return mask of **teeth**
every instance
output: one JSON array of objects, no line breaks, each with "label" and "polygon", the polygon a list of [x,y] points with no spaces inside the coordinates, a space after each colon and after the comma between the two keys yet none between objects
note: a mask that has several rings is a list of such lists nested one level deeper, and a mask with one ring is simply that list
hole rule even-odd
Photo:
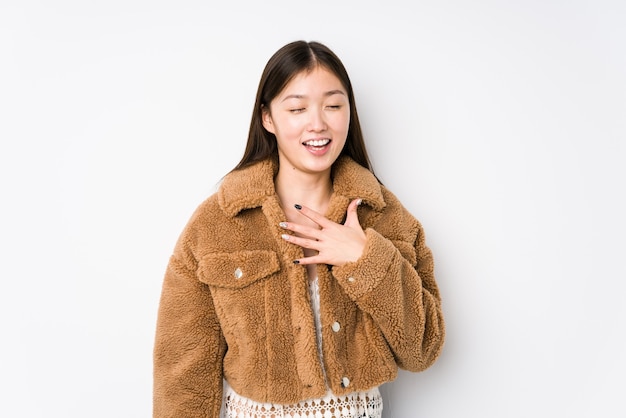
[{"label": "teeth", "polygon": [[328,139],[325,139],[321,140],[314,140],[306,141],[304,144],[308,146],[311,146],[320,147],[328,144],[331,141]]}]

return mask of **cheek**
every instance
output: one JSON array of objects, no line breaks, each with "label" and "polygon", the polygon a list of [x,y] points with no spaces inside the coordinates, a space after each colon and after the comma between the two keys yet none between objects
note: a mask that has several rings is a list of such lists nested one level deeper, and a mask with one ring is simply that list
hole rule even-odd
[{"label": "cheek", "polygon": [[276,127],[276,135],[281,139],[288,141],[301,136],[304,128],[301,123],[300,123],[295,119],[284,119],[275,125]]},{"label": "cheek", "polygon": [[334,129],[338,131],[343,131],[347,133],[347,132],[349,128],[350,118],[349,114],[337,114],[332,120],[332,124]]}]

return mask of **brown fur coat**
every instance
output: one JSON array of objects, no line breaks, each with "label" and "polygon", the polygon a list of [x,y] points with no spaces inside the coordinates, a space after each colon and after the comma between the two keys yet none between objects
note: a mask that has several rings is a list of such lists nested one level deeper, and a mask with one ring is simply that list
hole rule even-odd
[{"label": "brown fur coat", "polygon": [[[293,260],[303,256],[302,249],[280,238],[285,231],[278,224],[285,219],[272,182],[278,166],[269,159],[226,176],[218,192],[209,198],[197,209],[180,237],[166,271],[159,310],[154,353],[154,417],[219,417],[224,377],[239,394],[262,402],[289,403],[325,395],[326,385],[317,350],[316,334],[305,267],[293,264]],[[324,366],[329,386],[336,395],[370,388],[395,379],[398,367],[418,372],[430,366],[440,353],[445,338],[439,291],[433,276],[433,261],[420,224],[370,172],[346,157],[340,157],[333,169],[333,193],[326,217],[342,223],[349,201],[362,197],[363,203],[358,209],[359,220],[367,236],[366,249],[358,261],[339,267],[318,265]]]}]

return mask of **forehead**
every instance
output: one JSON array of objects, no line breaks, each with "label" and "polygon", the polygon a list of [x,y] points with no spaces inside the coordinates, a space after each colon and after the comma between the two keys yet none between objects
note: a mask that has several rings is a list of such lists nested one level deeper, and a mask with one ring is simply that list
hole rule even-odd
[{"label": "forehead", "polygon": [[321,66],[317,66],[313,70],[307,71],[302,71],[294,76],[286,85],[283,90],[279,93],[278,97],[283,97],[287,95],[294,95],[307,96],[316,94],[324,94],[329,91],[334,90],[340,90],[345,94],[347,93],[340,80],[333,72]]}]

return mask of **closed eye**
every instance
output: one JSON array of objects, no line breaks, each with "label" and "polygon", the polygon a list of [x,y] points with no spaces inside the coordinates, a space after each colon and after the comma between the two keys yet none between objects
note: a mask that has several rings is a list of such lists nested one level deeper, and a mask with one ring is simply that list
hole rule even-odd
[{"label": "closed eye", "polygon": [[306,109],[304,108],[297,108],[295,109],[289,109],[289,112],[294,113],[301,113]]}]

